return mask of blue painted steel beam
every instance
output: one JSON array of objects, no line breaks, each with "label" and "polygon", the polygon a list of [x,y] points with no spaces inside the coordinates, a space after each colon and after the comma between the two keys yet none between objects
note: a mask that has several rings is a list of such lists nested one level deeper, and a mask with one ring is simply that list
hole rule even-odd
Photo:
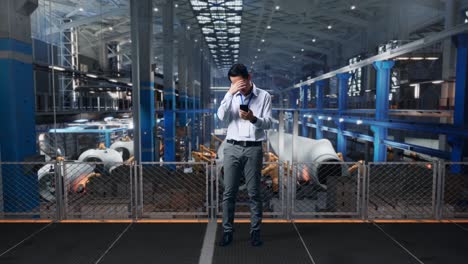
[{"label": "blue painted steel beam", "polygon": [[195,111],[200,108],[197,108],[197,97],[193,96],[195,97],[190,98],[192,99],[192,109],[193,111],[191,115],[192,122],[191,131],[191,136],[192,150],[196,150],[197,148],[197,129],[198,125],[197,114]]},{"label": "blue painted steel beam", "polygon": [[[467,127],[468,121],[468,108],[466,105],[468,101],[468,34],[462,34],[455,37],[454,41],[456,45],[457,49],[456,79],[455,92],[454,126],[463,129]],[[467,156],[468,152],[468,147],[463,137],[451,137],[450,140],[452,144],[452,154],[451,161],[456,162],[463,161],[463,157]]]},{"label": "blue painted steel beam", "polygon": [[[448,152],[442,151],[435,149],[425,147],[411,144],[407,143],[402,143],[389,140],[383,140],[384,144],[399,149],[417,152],[418,153],[429,155],[434,157],[438,157],[444,159],[449,159],[451,154]],[[374,142],[374,137],[367,135],[351,131],[342,131],[345,136],[370,142]],[[325,131],[335,133],[339,133],[339,129],[327,127],[321,127]],[[309,123],[305,124],[310,127],[316,127],[316,124]]]},{"label": "blue painted steel beam", "polygon": [[[324,89],[326,82],[324,80],[316,82],[316,109],[320,111],[321,110],[323,110],[324,94]],[[314,119],[317,125],[318,125],[316,129],[316,140],[321,139],[323,138],[323,134],[321,129],[319,128],[323,125],[323,121],[320,118],[316,117]]]},{"label": "blue painted steel beam", "polygon": [[[347,107],[348,89],[348,81],[350,77],[350,73],[337,74],[339,82],[338,99],[338,113],[343,114]],[[343,133],[346,129],[345,122],[340,122],[335,120],[336,125],[337,124],[339,132],[337,135],[337,151],[342,153],[344,159],[346,156],[346,151],[347,147],[346,143],[347,143],[345,135]]]},{"label": "blue painted steel beam", "polygon": [[155,111],[154,88],[154,82],[140,82],[140,108],[141,144],[141,160],[144,162],[150,162],[155,161],[154,135],[155,121]]},{"label": "blue painted steel beam", "polygon": [[[458,128],[447,124],[433,123],[411,122],[407,122],[399,120],[378,121],[374,119],[358,117],[358,116],[339,115],[336,110],[330,111],[319,112],[315,109],[307,109],[305,110],[300,110],[301,113],[312,113],[314,117],[317,116],[330,116],[336,120],[343,117],[343,122],[348,123],[355,123],[355,125],[357,121],[362,121],[362,125],[373,126],[379,126],[392,129],[399,130],[418,131],[423,132],[427,132],[435,134],[441,134],[459,136],[464,137],[468,137],[468,129]],[[278,111],[277,109],[272,111]]]},{"label": "blue painted steel beam", "polygon": [[[304,85],[304,86],[301,87],[303,101],[302,99],[302,109],[304,109],[308,108],[308,100],[309,102],[308,93],[309,86]],[[308,130],[307,126],[302,126],[302,136],[304,137],[308,137]],[[307,118],[303,116],[302,120],[304,123],[307,122]]]},{"label": "blue painted steel beam", "polygon": [[[0,38],[0,120],[5,127],[0,130],[0,151],[1,161],[8,162],[25,162],[28,158],[37,154],[36,147],[35,96],[34,89],[32,59],[32,48],[31,44],[8,38]],[[38,181],[37,174],[28,166],[2,164],[1,168],[3,190],[1,190],[3,202],[3,211],[11,213],[26,212],[30,212],[39,206]]]},{"label": "blue painted steel beam", "polygon": [[444,124],[423,123],[411,122],[398,121],[394,120],[384,121],[379,121],[371,119],[351,116],[341,116],[337,115],[332,118],[343,118],[345,123],[357,123],[357,121],[362,121],[362,125],[373,126],[377,126],[399,130],[418,131],[423,132],[427,132],[435,134],[442,134],[459,136],[464,137],[468,137],[468,130],[454,127],[450,125]]},{"label": "blue painted steel beam", "polygon": [[[186,103],[187,97],[187,95],[183,92],[185,91],[180,91],[179,94],[180,108],[179,110],[183,111],[187,109],[186,107],[187,101]],[[187,118],[187,114],[184,112],[182,112],[176,111],[178,119],[178,122],[179,126],[184,127],[186,126]]]},{"label": "blue painted steel beam", "polygon": [[[390,84],[391,70],[395,64],[394,61],[378,61],[373,64],[377,72],[376,102],[376,117],[375,115],[377,121],[387,121],[389,114],[389,100]],[[374,133],[374,162],[382,162],[386,161],[387,151],[386,147],[383,141],[387,139],[388,130],[384,127],[378,126],[372,126],[371,128]]]},{"label": "blue painted steel beam", "polygon": [[165,104],[164,111],[164,161],[169,162],[174,162],[176,157],[175,148],[176,126],[175,127],[176,117],[176,96],[174,88],[165,87],[164,92],[164,106]]}]

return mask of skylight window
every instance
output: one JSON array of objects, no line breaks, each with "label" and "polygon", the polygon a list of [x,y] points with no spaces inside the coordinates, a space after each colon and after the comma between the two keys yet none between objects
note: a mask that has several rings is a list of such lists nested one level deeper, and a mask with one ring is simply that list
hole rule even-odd
[{"label": "skylight window", "polygon": [[[203,34],[213,57],[219,66],[223,64],[229,64],[235,62],[239,58],[240,27],[242,20],[243,0],[192,0],[190,1],[197,19],[202,29]],[[223,54],[221,64],[219,62],[219,57],[214,56],[221,56],[213,54]]]}]

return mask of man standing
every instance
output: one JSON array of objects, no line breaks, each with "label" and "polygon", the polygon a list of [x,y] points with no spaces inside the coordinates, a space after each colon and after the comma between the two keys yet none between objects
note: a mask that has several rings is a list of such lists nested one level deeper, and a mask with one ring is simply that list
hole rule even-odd
[{"label": "man standing", "polygon": [[263,154],[262,142],[266,140],[266,130],[271,128],[271,97],[269,93],[256,87],[253,83],[245,65],[241,64],[234,64],[227,74],[232,85],[221,103],[217,113],[219,119],[228,123],[228,127],[224,152],[224,182],[223,205],[223,235],[220,242],[220,246],[228,246],[233,240],[233,224],[235,208],[235,204],[241,176],[244,175],[250,200],[251,216],[251,225],[250,236],[252,246],[259,246],[263,244],[260,238],[260,227],[262,219],[262,201],[260,185]]}]

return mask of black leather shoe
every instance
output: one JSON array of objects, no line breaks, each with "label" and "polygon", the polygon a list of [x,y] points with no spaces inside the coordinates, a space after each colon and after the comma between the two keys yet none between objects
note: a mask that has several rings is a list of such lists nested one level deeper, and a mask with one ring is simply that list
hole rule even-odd
[{"label": "black leather shoe", "polygon": [[250,242],[251,240],[251,245],[255,247],[259,247],[259,246],[263,245],[263,242],[260,237],[260,231],[258,230],[256,230],[251,232],[251,237]]},{"label": "black leather shoe", "polygon": [[229,245],[229,243],[230,245],[233,239],[233,236],[232,232],[224,232],[220,242],[219,241],[219,246],[224,247]]}]

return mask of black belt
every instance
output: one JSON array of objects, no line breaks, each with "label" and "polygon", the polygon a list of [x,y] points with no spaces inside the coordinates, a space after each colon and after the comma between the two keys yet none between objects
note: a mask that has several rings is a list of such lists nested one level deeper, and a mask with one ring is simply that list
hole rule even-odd
[{"label": "black belt", "polygon": [[244,147],[261,146],[262,144],[262,142],[260,141],[241,141],[231,140],[227,140],[228,143],[235,145],[239,145]]}]

